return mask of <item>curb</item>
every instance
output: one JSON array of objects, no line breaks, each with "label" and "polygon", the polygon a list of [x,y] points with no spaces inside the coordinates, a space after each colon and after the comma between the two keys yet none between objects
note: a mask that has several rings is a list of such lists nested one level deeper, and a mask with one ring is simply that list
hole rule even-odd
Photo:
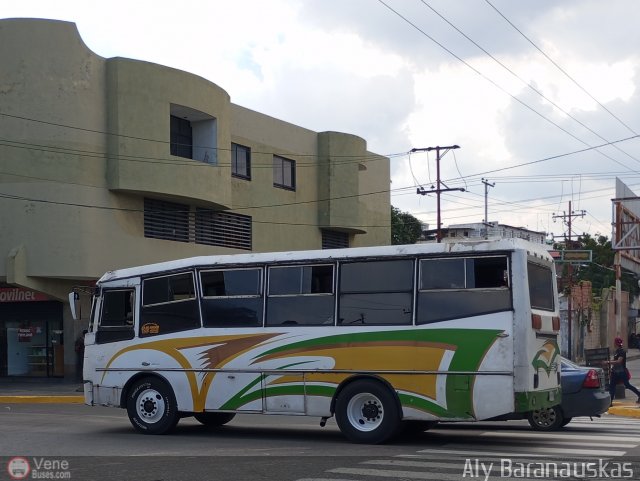
[{"label": "curb", "polygon": [[614,402],[614,405],[606,412],[611,415],[626,417],[640,418],[640,405],[634,404],[618,404]]},{"label": "curb", "polygon": [[0,396],[0,403],[15,404],[43,404],[47,403],[56,404],[84,404],[84,396],[70,395],[72,396],[64,395],[55,395],[51,396],[35,395],[16,395],[14,396]]}]

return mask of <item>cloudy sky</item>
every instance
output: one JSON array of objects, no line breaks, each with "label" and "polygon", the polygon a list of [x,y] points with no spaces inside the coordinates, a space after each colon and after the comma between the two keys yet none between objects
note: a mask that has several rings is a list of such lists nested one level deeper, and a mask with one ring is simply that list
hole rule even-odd
[{"label": "cloudy sky", "polygon": [[610,234],[611,208],[616,176],[640,193],[640,94],[636,86],[640,80],[640,3],[635,0],[527,0],[301,0],[119,1],[23,0],[0,3],[0,17],[54,18],[75,22],[87,46],[103,57],[121,56],[159,63],[201,75],[225,89],[235,103],[317,131],[336,130],[360,135],[367,140],[369,150],[391,156],[391,203],[434,227],[436,197],[416,195],[417,185],[429,190],[435,181],[435,152],[408,154],[414,148],[460,145],[441,159],[442,178],[448,187],[466,189],[443,194],[443,225],[484,220],[484,178],[496,186],[489,189],[489,220],[563,235],[567,226],[553,216],[568,213],[568,202],[585,216],[574,219],[574,233]]}]

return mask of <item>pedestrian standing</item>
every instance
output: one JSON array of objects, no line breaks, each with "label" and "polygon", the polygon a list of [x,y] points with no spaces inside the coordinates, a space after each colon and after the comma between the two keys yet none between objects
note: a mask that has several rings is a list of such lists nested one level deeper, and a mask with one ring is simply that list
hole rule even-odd
[{"label": "pedestrian standing", "polygon": [[620,382],[624,383],[625,388],[630,390],[635,393],[638,398],[636,402],[640,404],[640,391],[629,382],[626,365],[626,351],[622,348],[623,342],[621,337],[616,337],[614,341],[616,350],[614,354],[614,359],[606,362],[611,366],[609,391],[610,391],[611,400],[612,402],[615,396],[616,385]]}]

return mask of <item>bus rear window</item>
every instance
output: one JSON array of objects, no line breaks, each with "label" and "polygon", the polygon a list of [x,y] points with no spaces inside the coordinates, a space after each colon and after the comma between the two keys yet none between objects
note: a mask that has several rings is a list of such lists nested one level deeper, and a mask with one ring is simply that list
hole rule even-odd
[{"label": "bus rear window", "polygon": [[531,308],[553,311],[555,306],[554,305],[553,272],[551,268],[528,262],[528,275],[529,291]]}]

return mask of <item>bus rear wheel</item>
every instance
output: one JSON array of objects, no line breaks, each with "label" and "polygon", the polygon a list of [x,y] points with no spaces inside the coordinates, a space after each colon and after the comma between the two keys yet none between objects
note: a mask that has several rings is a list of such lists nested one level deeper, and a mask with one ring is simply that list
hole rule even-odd
[{"label": "bus rear wheel", "polygon": [[195,413],[194,416],[195,419],[202,424],[209,427],[215,427],[224,425],[231,421],[235,417],[235,413],[215,412],[204,412],[200,413]]},{"label": "bus rear wheel", "polygon": [[381,383],[371,380],[361,380],[346,386],[337,397],[335,414],[337,423],[342,433],[351,441],[357,443],[377,444],[385,442],[395,435],[400,426],[400,415],[396,400],[390,390]]},{"label": "bus rear wheel", "polygon": [[170,387],[164,380],[153,377],[148,377],[136,381],[131,388],[127,397],[127,411],[131,423],[138,432],[145,434],[164,434],[170,432],[177,424],[180,418],[174,394]]}]

